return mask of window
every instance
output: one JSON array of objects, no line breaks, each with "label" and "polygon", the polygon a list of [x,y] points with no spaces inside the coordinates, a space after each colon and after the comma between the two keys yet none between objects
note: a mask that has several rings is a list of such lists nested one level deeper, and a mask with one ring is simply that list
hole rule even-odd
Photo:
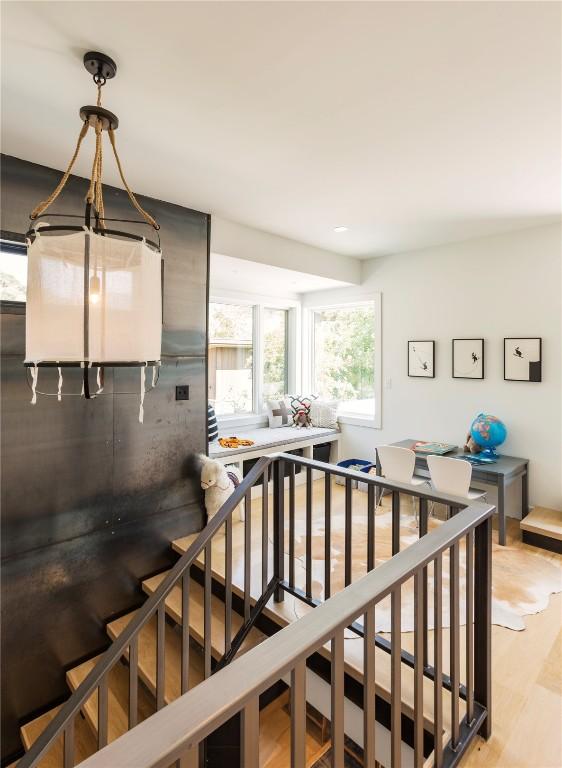
[{"label": "window", "polygon": [[27,276],[27,250],[24,244],[15,243],[2,240],[0,243],[0,301],[25,302],[26,298]]},{"label": "window", "polygon": [[320,308],[312,310],[312,389],[324,399],[340,401],[340,413],[347,415],[356,415],[362,417],[373,418],[375,414],[375,302],[365,302],[356,304],[330,308]]},{"label": "window", "polygon": [[288,391],[288,350],[287,346],[288,332],[288,311],[284,309],[272,308],[263,308],[263,400],[272,400],[282,398]]},{"label": "window", "polygon": [[212,302],[209,306],[209,389],[208,396],[218,416],[251,413],[254,409],[253,367],[254,363],[254,308],[250,306]]}]

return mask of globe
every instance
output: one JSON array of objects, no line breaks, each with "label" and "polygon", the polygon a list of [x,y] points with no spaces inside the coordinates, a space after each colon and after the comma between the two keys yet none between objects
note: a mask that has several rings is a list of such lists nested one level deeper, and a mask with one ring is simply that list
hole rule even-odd
[{"label": "globe", "polygon": [[500,445],[505,441],[507,434],[507,429],[501,420],[494,416],[489,414],[480,413],[473,421],[470,430],[471,437],[482,449],[482,453],[489,456],[497,457],[496,447]]}]

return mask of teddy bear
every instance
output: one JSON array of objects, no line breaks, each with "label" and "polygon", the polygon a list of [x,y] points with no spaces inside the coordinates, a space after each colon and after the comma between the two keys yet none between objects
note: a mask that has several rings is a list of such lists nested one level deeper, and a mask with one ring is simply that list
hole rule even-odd
[{"label": "teddy bear", "polygon": [[468,433],[465,443],[464,447],[464,451],[472,454],[476,454],[481,452],[481,447],[475,442],[470,433]]}]

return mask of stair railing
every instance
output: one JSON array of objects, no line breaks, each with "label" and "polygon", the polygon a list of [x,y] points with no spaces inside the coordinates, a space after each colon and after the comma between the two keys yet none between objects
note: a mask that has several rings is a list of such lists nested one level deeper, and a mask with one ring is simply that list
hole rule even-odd
[{"label": "stair railing", "polygon": [[[36,768],[62,734],[64,739],[64,768],[73,768],[75,752],[74,733],[75,719],[87,700],[97,691],[98,699],[98,750],[104,749],[108,740],[108,687],[109,673],[126,653],[129,665],[129,709],[128,726],[130,730],[138,723],[138,638],[142,629],[156,616],[156,706],[159,711],[165,704],[165,635],[166,599],[175,586],[181,584],[182,595],[181,656],[181,694],[189,689],[189,590],[191,565],[204,553],[204,577],[203,642],[204,678],[210,677],[212,670],[211,635],[211,602],[212,542],[223,526],[225,539],[225,653],[230,654],[232,647],[239,647],[246,626],[255,620],[256,610],[252,611],[250,596],[251,553],[251,491],[253,486],[261,481],[265,490],[263,494],[262,557],[265,552],[262,587],[265,597],[272,594],[275,582],[273,578],[268,582],[267,564],[268,472],[274,457],[263,457],[253,467],[230,497],[175,564],[152,595],[144,603],[124,630],[111,644],[85,679],[62,706],[57,714],[18,763],[18,768]],[[238,634],[232,637],[232,514],[242,502],[245,507],[244,623]]]},{"label": "stair railing", "polygon": [[[374,768],[376,755],[375,708],[379,693],[375,689],[375,667],[381,660],[375,654],[375,626],[377,609],[383,599],[390,597],[393,642],[390,659],[390,715],[391,767],[401,766],[402,716],[406,705],[402,699],[401,616],[402,585],[413,578],[416,604],[414,635],[414,705],[411,713],[414,731],[414,767],[424,766],[423,631],[421,604],[422,581],[427,568],[433,568],[435,597],[434,766],[455,766],[475,733],[490,735],[491,539],[492,507],[477,501],[332,597],[257,646],[183,696],[84,762],[82,768],[164,768],[171,765],[195,765],[199,744],[216,729],[236,715],[241,714],[241,767],[259,767],[259,696],[281,679],[290,680],[291,766],[295,768],[306,765],[306,735],[307,660],[330,644],[332,766],[344,765],[344,652],[346,627],[363,624],[364,683],[363,688],[363,734],[364,766]],[[471,671],[468,682],[467,712],[461,724],[458,718],[459,701],[456,681],[451,697],[451,722],[447,734],[443,732],[442,639],[442,557],[449,552],[452,572],[458,573],[459,546],[469,541],[474,545],[473,587],[476,583],[476,600],[472,601],[474,642],[470,647]],[[452,678],[458,678],[457,633],[451,628]],[[455,627],[458,622],[458,579],[453,579],[451,591]]]},{"label": "stair railing", "polygon": [[[345,485],[344,586],[348,587],[353,581],[353,488],[354,481],[367,484],[367,573],[375,568],[376,507],[383,492],[392,493],[391,535],[393,560],[400,552],[400,493],[414,496],[419,506],[419,536],[425,538],[428,530],[428,501],[445,504],[453,515],[466,508],[466,500],[434,492],[428,487],[414,487],[375,476],[288,454],[277,454],[260,458],[229,499],[201,532],[101,658],[18,764],[18,768],[35,768],[60,736],[64,735],[64,768],[74,766],[74,720],[91,694],[98,693],[98,751],[106,747],[108,736],[108,675],[125,654],[129,663],[129,730],[138,723],[138,638],[142,629],[156,616],[156,702],[158,711],[165,705],[165,633],[166,599],[174,587],[181,583],[182,622],[181,627],[181,694],[189,690],[189,588],[192,565],[204,554],[203,592],[204,608],[203,652],[205,680],[212,672],[211,625],[212,541],[224,526],[224,604],[225,654],[214,667],[216,672],[229,664],[272,595],[278,603],[289,593],[313,606],[318,606],[331,595],[332,532],[332,478],[341,477]],[[320,598],[313,595],[312,566],[312,527],[313,481],[319,472],[324,476],[325,561],[323,591]],[[454,690],[472,706],[472,687],[458,683],[458,666],[447,676],[440,673],[436,663],[429,665],[428,649],[427,570],[424,566],[418,586],[421,597],[420,623],[423,653],[422,675],[441,682],[439,688]],[[233,586],[232,582],[233,548],[232,514],[242,502],[244,506],[243,587],[242,591],[243,621],[238,632],[232,637]],[[305,584],[299,587],[296,580],[295,469],[300,465],[306,472]],[[252,595],[252,523],[251,506],[253,486],[262,483],[261,510],[260,589]],[[419,658],[376,635],[375,644],[410,667],[420,666]],[[273,473],[273,569],[269,569],[269,471]],[[366,633],[362,624],[355,622],[349,626],[361,637]],[[457,585],[454,592],[458,597],[458,550],[456,556],[457,569],[450,574]],[[288,516],[288,553],[285,552],[285,524]],[[452,742],[460,741],[458,718]],[[456,651],[460,634],[451,632]],[[474,582],[472,578],[470,605],[474,605]],[[475,672],[468,664],[469,678]],[[288,579],[284,576],[287,559]]]}]

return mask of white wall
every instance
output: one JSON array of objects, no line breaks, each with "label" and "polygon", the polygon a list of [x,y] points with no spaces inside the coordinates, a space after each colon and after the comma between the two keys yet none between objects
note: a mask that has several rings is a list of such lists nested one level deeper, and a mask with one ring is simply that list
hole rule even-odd
[{"label": "white wall", "polygon": [[211,230],[211,250],[215,253],[246,260],[275,266],[355,284],[361,283],[361,262],[353,257],[339,254],[302,243],[213,216]]},{"label": "white wall", "polygon": [[[404,254],[372,259],[364,262],[362,286],[303,295],[303,307],[349,300],[374,291],[382,292],[383,359],[382,429],[342,425],[341,457],[372,457],[374,446],[409,437],[462,444],[472,419],[481,411],[497,415],[507,425],[508,437],[500,452],[530,459],[530,503],[562,509],[562,451],[561,302],[562,286],[561,227],[554,225]],[[540,336],[543,340],[543,383],[509,382],[503,380],[503,336]],[[485,380],[451,379],[451,338],[485,337]],[[406,367],[407,340],[416,339],[436,339],[436,379],[408,378]],[[520,516],[519,489],[515,483],[505,498],[508,514]]]}]

